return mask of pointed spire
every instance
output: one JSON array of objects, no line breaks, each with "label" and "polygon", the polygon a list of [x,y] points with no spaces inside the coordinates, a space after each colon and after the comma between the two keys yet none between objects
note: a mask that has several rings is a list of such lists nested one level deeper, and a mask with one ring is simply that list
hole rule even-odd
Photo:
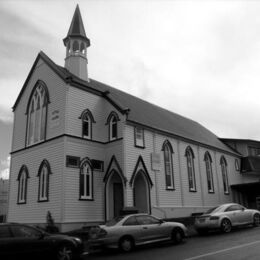
[{"label": "pointed spire", "polygon": [[64,45],[66,45],[66,43],[70,36],[71,37],[80,37],[86,40],[87,44],[87,48],[88,47],[90,46],[90,42],[86,35],[83,22],[82,19],[79,7],[79,5],[77,4],[72,20],[69,30],[66,37],[63,41],[64,41]]}]

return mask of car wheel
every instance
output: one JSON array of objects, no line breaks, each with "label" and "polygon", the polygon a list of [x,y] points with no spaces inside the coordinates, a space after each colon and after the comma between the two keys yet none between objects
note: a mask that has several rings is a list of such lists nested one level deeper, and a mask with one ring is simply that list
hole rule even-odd
[{"label": "car wheel", "polygon": [[260,226],[260,215],[259,214],[255,214],[253,217],[253,225],[256,227]]},{"label": "car wheel", "polygon": [[73,251],[72,246],[71,246],[67,244],[64,244],[60,246],[57,251],[57,260],[72,260],[73,256]]},{"label": "car wheel", "polygon": [[230,220],[225,218],[225,219],[222,220],[221,225],[221,231],[224,233],[228,233],[230,232],[232,228],[232,224],[231,224]]},{"label": "car wheel", "polygon": [[119,240],[119,247],[122,252],[129,252],[133,249],[134,245],[134,240],[130,237],[126,236],[128,237],[124,237]]},{"label": "car wheel", "polygon": [[184,234],[183,236],[183,231],[181,229],[177,228],[178,229],[174,229],[172,232],[171,238],[174,243],[174,244],[178,244],[182,242],[183,240]]}]

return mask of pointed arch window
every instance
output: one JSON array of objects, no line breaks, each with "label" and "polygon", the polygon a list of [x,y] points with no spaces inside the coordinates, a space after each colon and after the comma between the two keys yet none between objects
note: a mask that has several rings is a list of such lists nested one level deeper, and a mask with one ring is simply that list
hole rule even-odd
[{"label": "pointed arch window", "polygon": [[173,150],[171,145],[169,141],[168,140],[164,142],[162,150],[163,150],[164,154],[165,175],[166,190],[167,189],[174,189],[174,181],[173,166],[173,162],[172,158]]},{"label": "pointed arch window", "polygon": [[20,170],[18,176],[17,180],[18,182],[18,196],[17,203],[20,204],[24,204],[26,203],[27,195],[27,184],[29,176],[28,170],[26,166],[24,165],[23,165]]},{"label": "pointed arch window", "polygon": [[210,193],[214,193],[214,184],[213,180],[212,165],[212,159],[209,153],[210,152],[206,152],[204,156],[205,165],[206,169],[207,181],[208,192]]},{"label": "pointed arch window", "polygon": [[88,158],[84,158],[82,162],[80,168],[80,200],[93,200],[93,172],[91,164],[91,162]]},{"label": "pointed arch window", "polygon": [[49,98],[47,88],[45,84],[41,81],[38,81],[36,84],[34,89],[29,100],[29,102],[27,108],[27,138],[26,143],[27,145],[31,145],[42,141],[45,140],[46,136],[46,131],[47,111],[47,107],[49,102]]},{"label": "pointed arch window", "polygon": [[51,171],[50,166],[47,160],[44,160],[41,164],[39,168],[38,174],[39,180],[38,197],[38,201],[41,202],[48,201],[49,199],[49,182]]},{"label": "pointed arch window", "polygon": [[196,191],[196,181],[195,177],[194,162],[194,155],[193,151],[189,145],[186,150],[185,154],[187,161],[188,180],[189,184],[189,190],[192,191]]},{"label": "pointed arch window", "polygon": [[119,118],[117,114],[113,110],[113,113],[112,111],[108,117],[107,122],[107,123],[109,126],[109,140],[112,141],[117,139],[118,137],[118,124]]},{"label": "pointed arch window", "polygon": [[84,110],[79,118],[82,119],[82,137],[86,139],[92,139],[92,131],[93,123],[95,123],[94,117],[93,116],[90,110],[86,109],[87,110]]},{"label": "pointed arch window", "polygon": [[227,168],[227,164],[226,160],[224,156],[222,156],[220,160],[221,169],[222,173],[223,184],[224,192],[225,194],[229,194],[229,188],[228,177]]}]

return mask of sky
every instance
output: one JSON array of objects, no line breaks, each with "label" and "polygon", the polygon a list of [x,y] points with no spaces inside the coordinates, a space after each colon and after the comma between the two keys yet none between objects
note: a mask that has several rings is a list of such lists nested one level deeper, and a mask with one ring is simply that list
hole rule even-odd
[{"label": "sky", "polygon": [[88,62],[89,77],[115,87],[200,123],[221,138],[232,138],[260,140],[260,14],[260,1],[209,1],[139,0],[71,0],[67,1],[49,0],[0,0],[0,91],[0,178],[8,178],[10,161],[13,116],[12,108],[38,53],[42,51],[58,64],[64,66],[65,50],[62,39],[66,37],[76,5],[79,5],[87,36],[92,44],[88,49]]}]

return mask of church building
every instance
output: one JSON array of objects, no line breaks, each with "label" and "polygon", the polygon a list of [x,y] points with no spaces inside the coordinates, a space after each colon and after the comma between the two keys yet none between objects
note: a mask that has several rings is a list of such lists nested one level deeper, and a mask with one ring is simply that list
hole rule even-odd
[{"label": "church building", "polygon": [[197,212],[202,212],[213,206],[231,201],[244,202],[239,189],[233,190],[232,185],[247,183],[259,183],[258,176],[242,174],[240,168],[242,155],[200,124],[196,122],[145,101],[139,98],[90,78],[87,67],[88,63],[87,54],[90,43],[85,31],[79,7],[77,6],[67,35],[63,41],[66,50],[65,67],[58,65],[41,50],[35,61],[13,107],[14,119],[10,174],[10,191],[7,221],[34,224],[45,224],[47,212],[49,211],[62,232],[88,224],[102,223],[126,211],[146,212],[162,218],[185,217]]}]

